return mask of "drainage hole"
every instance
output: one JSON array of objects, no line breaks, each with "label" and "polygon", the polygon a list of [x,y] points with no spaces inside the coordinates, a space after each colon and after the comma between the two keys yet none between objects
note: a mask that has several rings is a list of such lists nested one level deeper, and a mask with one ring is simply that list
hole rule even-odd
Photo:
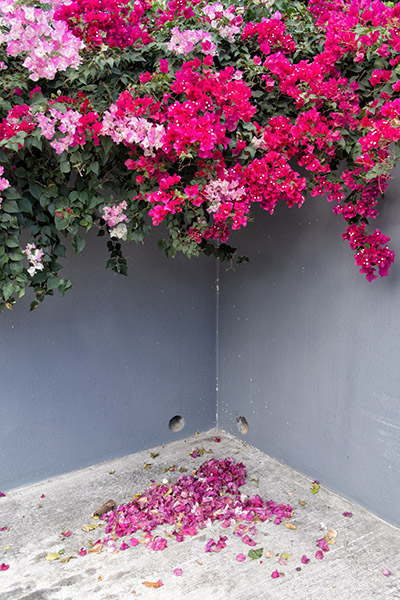
[{"label": "drainage hole", "polygon": [[236,419],[237,421],[237,427],[239,432],[244,435],[248,433],[249,426],[247,421],[245,417],[241,416]]},{"label": "drainage hole", "polygon": [[169,424],[169,429],[175,432],[179,431],[183,428],[185,423],[184,418],[179,415],[177,415],[170,419]]}]

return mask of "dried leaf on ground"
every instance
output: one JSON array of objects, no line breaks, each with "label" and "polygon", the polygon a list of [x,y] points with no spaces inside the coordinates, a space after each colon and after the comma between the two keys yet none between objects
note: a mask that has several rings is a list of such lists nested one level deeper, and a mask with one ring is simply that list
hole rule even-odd
[{"label": "dried leaf on ground", "polygon": [[161,581],[161,580],[156,581],[158,582],[147,582],[149,581],[142,582],[142,586],[143,585],[149,588],[159,588],[163,586],[164,585]]},{"label": "dried leaf on ground", "polygon": [[60,559],[60,555],[59,552],[55,552],[51,553],[47,553],[46,558],[47,561],[54,561]]},{"label": "dried leaf on ground", "polygon": [[114,510],[117,506],[116,502],[114,500],[110,499],[99,508],[93,513],[93,517],[97,517],[98,518],[102,515],[109,512],[110,511]]},{"label": "dried leaf on ground", "polygon": [[97,525],[95,524],[90,524],[88,525],[84,525],[80,528],[84,531],[87,532],[89,532],[97,528]]},{"label": "dried leaf on ground", "polygon": [[292,530],[296,530],[297,528],[297,527],[294,523],[290,522],[286,522],[288,523],[284,523],[284,526],[288,529]]},{"label": "dried leaf on ground", "polygon": [[311,488],[312,494],[314,494],[318,493],[320,488],[319,483],[318,481],[314,481],[312,484]]}]

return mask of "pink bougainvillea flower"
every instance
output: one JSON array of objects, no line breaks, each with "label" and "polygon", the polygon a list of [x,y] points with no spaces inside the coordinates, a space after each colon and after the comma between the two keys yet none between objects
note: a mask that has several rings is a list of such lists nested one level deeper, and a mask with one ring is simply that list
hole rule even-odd
[{"label": "pink bougainvillea flower", "polygon": [[42,494],[41,497],[42,499],[45,498],[45,494]]},{"label": "pink bougainvillea flower", "polygon": [[175,570],[174,568],[174,572],[173,570],[175,576],[181,576],[183,572],[184,571],[180,568],[176,568]]},{"label": "pink bougainvillea flower", "polygon": [[275,579],[280,577],[280,573],[276,570],[271,574],[271,577]]},{"label": "pink bougainvillea flower", "polygon": [[32,89],[30,93],[30,98],[32,99],[35,93],[42,93],[42,91],[40,87],[41,86],[34,86],[36,87]]},{"label": "pink bougainvillea flower", "polygon": [[384,576],[390,576],[392,574],[390,570],[389,571],[386,567],[384,568],[383,568],[382,572]]},{"label": "pink bougainvillea flower", "polygon": [[0,571],[5,571],[9,569],[9,565],[7,565],[4,563],[3,562],[0,566]]},{"label": "pink bougainvillea flower", "polygon": [[323,555],[324,556],[322,551],[320,550],[316,552],[315,557],[316,559],[321,560],[323,559]]},{"label": "pink bougainvillea flower", "polygon": [[123,551],[127,550],[129,547],[129,545],[124,541],[123,541],[120,547],[120,550]]},{"label": "pink bougainvillea flower", "polygon": [[236,560],[239,562],[241,562],[245,561],[246,558],[244,554],[240,553],[236,556]]},{"label": "pink bougainvillea flower", "polygon": [[20,96],[23,94],[23,90],[21,88],[17,87],[15,88],[14,89],[14,93],[15,95]]},{"label": "pink bougainvillea flower", "polygon": [[218,443],[221,442],[221,439],[217,437],[215,437],[214,440],[214,442]]},{"label": "pink bougainvillea flower", "polygon": [[79,555],[81,556],[85,556],[87,554],[87,550],[82,547],[81,547],[79,551],[78,552]]},{"label": "pink bougainvillea flower", "polygon": [[304,564],[308,564],[310,561],[310,559],[305,556],[307,555],[303,555],[301,558],[301,562]]},{"label": "pink bougainvillea flower", "polygon": [[166,59],[161,59],[160,57],[159,61],[160,65],[160,72],[163,73],[168,73],[169,68],[168,67],[168,60]]},{"label": "pink bougainvillea flower", "polygon": [[342,516],[347,517],[352,517],[353,515],[353,513],[351,512],[344,512]]},{"label": "pink bougainvillea flower", "polygon": [[0,492],[0,497],[5,497],[6,494],[2,492]]}]

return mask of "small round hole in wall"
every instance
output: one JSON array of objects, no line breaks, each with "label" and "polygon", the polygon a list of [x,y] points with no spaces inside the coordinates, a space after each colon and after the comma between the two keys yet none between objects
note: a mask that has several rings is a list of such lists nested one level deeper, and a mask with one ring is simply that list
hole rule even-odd
[{"label": "small round hole in wall", "polygon": [[169,424],[169,429],[175,432],[177,432],[183,429],[185,423],[184,418],[179,415],[177,415],[170,419]]},{"label": "small round hole in wall", "polygon": [[241,416],[236,419],[237,420],[237,424],[238,430],[240,433],[244,435],[248,433],[249,426],[247,421],[245,417]]}]

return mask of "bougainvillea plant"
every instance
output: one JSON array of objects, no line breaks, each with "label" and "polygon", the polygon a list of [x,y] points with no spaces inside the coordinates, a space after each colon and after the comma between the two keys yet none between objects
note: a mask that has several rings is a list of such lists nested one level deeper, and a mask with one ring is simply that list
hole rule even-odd
[{"label": "bougainvillea plant", "polygon": [[369,280],[386,275],[395,255],[387,246],[389,238],[377,229],[367,230],[369,221],[377,216],[377,204],[385,192],[391,170],[396,163],[400,129],[400,5],[376,0],[259,0],[210,3],[204,0],[52,0],[48,2],[0,0],[0,200],[0,308],[11,308],[30,285],[34,291],[33,308],[57,288],[63,295],[72,283],[59,275],[66,252],[63,239],[70,236],[75,252],[83,251],[86,231],[94,227],[105,237],[110,254],[107,266],[118,273],[127,274],[124,241],[142,242],[148,232],[162,224],[160,246],[169,257],[181,252],[190,257],[204,253],[225,260],[243,260],[228,243],[231,232],[245,227],[255,204],[272,214],[278,201],[300,207],[308,195],[326,197],[345,221],[343,237],[353,250],[356,263]]}]

